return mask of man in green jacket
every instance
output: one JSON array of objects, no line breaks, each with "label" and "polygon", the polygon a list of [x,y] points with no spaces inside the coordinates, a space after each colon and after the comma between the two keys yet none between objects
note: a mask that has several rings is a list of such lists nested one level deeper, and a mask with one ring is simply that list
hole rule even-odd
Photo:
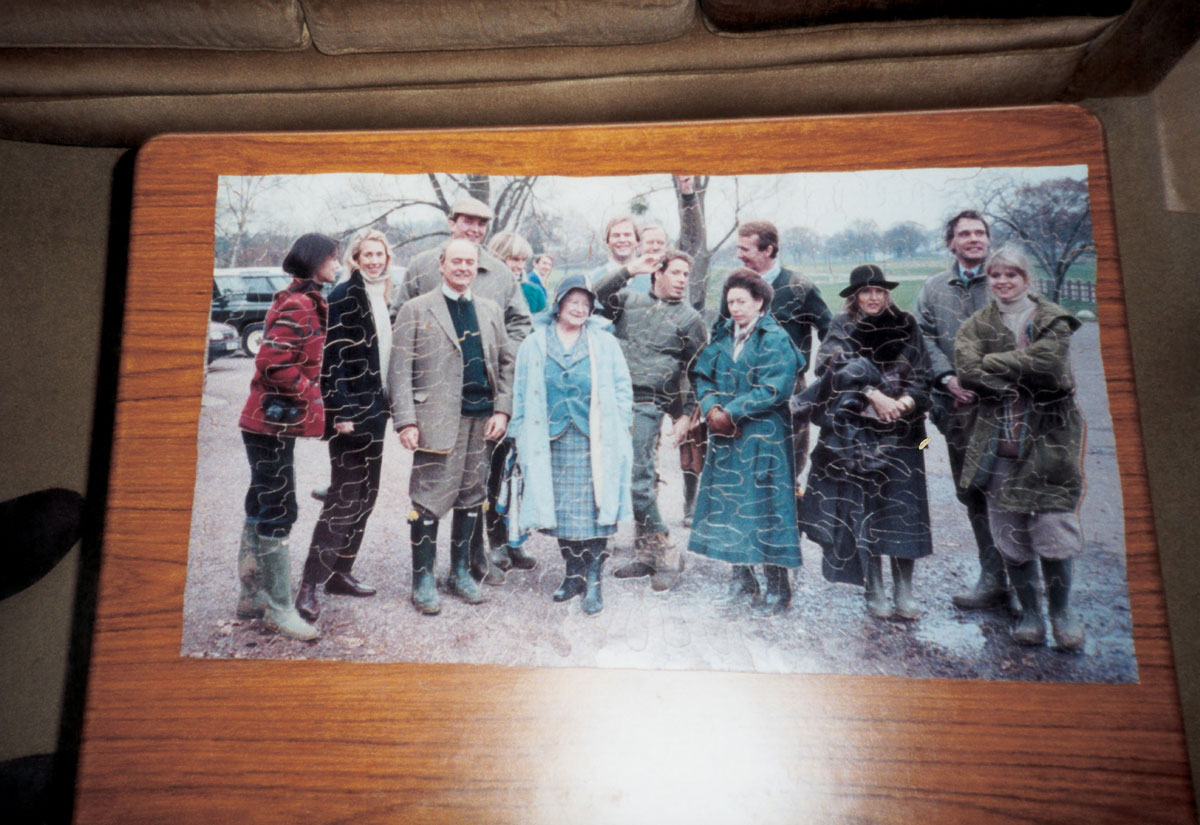
[{"label": "man in green jacket", "polygon": [[[602,313],[612,321],[630,372],[634,393],[632,497],[636,528],[635,559],[614,571],[616,578],[651,576],[654,590],[667,590],[676,582],[684,566],[681,550],[672,544],[657,503],[657,454],[663,414],[674,416],[674,442],[679,445],[686,434],[695,400],[686,373],[708,339],[701,315],[684,300],[692,262],[691,256],[677,250],[667,250],[655,265],[645,256],[634,259],[626,266],[597,280],[595,288]],[[640,274],[650,274],[652,279],[649,294],[626,287],[629,281]]]},{"label": "man in green jacket", "polygon": [[[929,417],[946,439],[951,472],[956,480],[961,477],[965,453],[976,416],[977,394],[963,387],[954,369],[955,338],[963,322],[988,304],[988,290],[983,266],[990,249],[990,230],[982,215],[975,210],[964,210],[952,217],[945,225],[945,243],[954,257],[951,267],[928,278],[922,286],[914,308],[933,369],[933,408]],[[972,590],[952,596],[953,604],[961,610],[987,609],[1008,604],[1009,596],[1004,565],[989,529],[984,494],[978,489],[958,487],[958,498],[966,507],[977,545],[981,572]]]}]

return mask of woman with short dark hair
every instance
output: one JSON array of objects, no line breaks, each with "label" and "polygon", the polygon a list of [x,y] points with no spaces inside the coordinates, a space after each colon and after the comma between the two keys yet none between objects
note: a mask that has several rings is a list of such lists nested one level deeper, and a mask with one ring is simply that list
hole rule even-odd
[{"label": "woman with short dark hair", "polygon": [[691,373],[699,406],[709,429],[709,442],[694,509],[689,551],[731,563],[733,579],[725,601],[731,603],[758,597],[760,588],[752,566],[763,565],[767,591],[756,607],[764,616],[785,612],[791,601],[789,570],[801,566],[795,511],[794,472],[788,404],[804,361],[787,334],[768,313],[773,293],[771,285],[750,269],[737,269],[725,280],[722,299],[730,317],[717,322],[709,345],[699,355]]},{"label": "woman with short dark hair", "polygon": [[239,423],[250,467],[250,485],[244,500],[245,520],[239,555],[240,594],[236,610],[239,618],[261,617],[266,625],[280,634],[302,640],[316,639],[319,632],[296,612],[292,604],[288,536],[297,516],[293,456],[296,437],[318,437],[324,432],[324,409],[319,382],[328,312],[321,286],[334,282],[338,268],[336,240],[313,232],[296,239],[281,266],[294,280],[276,295],[265,320],[263,342],[255,360],[255,371]]},{"label": "woman with short dark hair", "polygon": [[[925,437],[924,415],[929,406],[930,363],[915,317],[895,306],[890,293],[896,286],[877,265],[862,265],[851,271],[850,284],[839,294],[847,300],[816,355],[816,381],[802,396],[813,403],[813,418],[822,428],[815,449],[801,516],[804,532],[823,549],[823,574],[828,581],[864,585],[867,611],[876,618],[917,619],[921,612],[912,590],[915,560],[932,552],[924,457],[920,446]],[[893,601],[885,596],[882,557],[891,557]]]}]

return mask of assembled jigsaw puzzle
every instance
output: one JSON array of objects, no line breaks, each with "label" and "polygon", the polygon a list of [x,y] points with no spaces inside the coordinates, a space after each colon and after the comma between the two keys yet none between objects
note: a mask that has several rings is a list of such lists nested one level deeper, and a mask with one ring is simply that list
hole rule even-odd
[{"label": "assembled jigsaw puzzle", "polygon": [[743,671],[1113,683],[1138,681],[1125,564],[1122,497],[1101,354],[1086,166],[886,170],[719,177],[670,173],[601,178],[439,173],[222,177],[218,180],[212,300],[184,610],[182,656]]}]

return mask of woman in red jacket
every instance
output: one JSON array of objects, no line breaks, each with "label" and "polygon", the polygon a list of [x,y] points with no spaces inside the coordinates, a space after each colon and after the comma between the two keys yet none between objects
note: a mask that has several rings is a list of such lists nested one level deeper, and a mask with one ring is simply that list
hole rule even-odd
[{"label": "woman in red jacket", "polygon": [[297,517],[293,460],[296,437],[320,437],[324,431],[324,411],[319,381],[328,312],[321,287],[336,280],[338,243],[327,236],[311,233],[298,237],[282,263],[282,269],[293,277],[292,283],[276,295],[264,323],[264,339],[255,361],[255,372],[239,423],[250,466],[250,485],[245,498],[246,517],[239,556],[240,595],[236,614],[241,618],[261,617],[266,625],[283,635],[302,640],[316,639],[318,630],[299,616],[292,604],[288,534]]}]

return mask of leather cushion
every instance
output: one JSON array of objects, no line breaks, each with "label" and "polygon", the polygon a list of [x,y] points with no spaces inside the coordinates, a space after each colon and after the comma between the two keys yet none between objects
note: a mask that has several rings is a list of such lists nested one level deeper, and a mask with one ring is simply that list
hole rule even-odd
[{"label": "leather cushion", "polygon": [[0,47],[123,47],[274,51],[299,50],[308,46],[308,37],[298,0],[159,0],[149,3],[132,3],[127,0],[5,0],[0,19]]},{"label": "leather cushion", "polygon": [[661,42],[680,36],[693,26],[696,16],[694,0],[506,0],[497,3],[480,0],[303,0],[309,29],[318,51],[331,55],[371,52],[436,51],[496,48],[587,45],[624,45]]}]

